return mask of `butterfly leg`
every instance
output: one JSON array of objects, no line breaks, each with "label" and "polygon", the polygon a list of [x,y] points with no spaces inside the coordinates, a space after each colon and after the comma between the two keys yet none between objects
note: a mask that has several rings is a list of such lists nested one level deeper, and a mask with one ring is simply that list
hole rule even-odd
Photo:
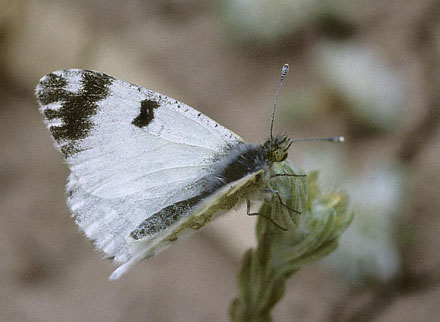
[{"label": "butterfly leg", "polygon": [[286,176],[297,177],[307,177],[307,175],[305,174],[297,174],[281,173],[277,173],[279,174],[271,175],[271,178],[278,177]]},{"label": "butterfly leg", "polygon": [[286,231],[289,229],[285,228],[276,222],[271,218],[261,213],[251,213],[250,210],[250,201],[248,200],[246,200],[247,206],[247,215],[249,216],[253,216],[257,215],[261,216],[266,219],[270,221],[273,224],[280,229],[284,231]]},{"label": "butterfly leg", "polygon": [[297,213],[297,214],[301,214],[301,212],[288,206],[288,205],[284,203],[278,191],[273,189],[267,188],[263,190],[263,192],[267,192],[276,195],[281,205],[285,207],[291,211]]}]

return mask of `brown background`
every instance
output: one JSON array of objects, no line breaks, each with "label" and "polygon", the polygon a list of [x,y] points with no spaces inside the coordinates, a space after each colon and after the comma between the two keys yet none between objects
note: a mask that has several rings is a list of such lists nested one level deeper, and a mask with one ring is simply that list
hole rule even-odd
[{"label": "brown background", "polygon": [[[85,1],[1,0],[0,8],[0,321],[228,321],[227,309],[236,292],[236,279],[241,254],[253,244],[253,219],[246,217],[241,208],[149,261],[143,262],[118,281],[109,283],[108,277],[114,267],[93,250],[93,246],[77,229],[64,204],[64,186],[68,171],[59,153],[55,152],[32,93],[39,77],[54,70],[76,67],[100,70],[114,76],[164,93],[197,108],[249,141],[258,142],[268,135],[270,109],[282,64],[289,61],[291,70],[281,96],[280,115],[275,127],[295,137],[344,134],[348,144],[330,147],[343,157],[334,168],[335,172],[363,172],[372,161],[385,164],[397,162],[405,166],[404,198],[396,206],[400,215],[393,218],[393,227],[401,260],[400,273],[385,280],[371,274],[347,283],[343,277],[317,263],[305,268],[289,281],[286,297],[274,311],[274,321],[440,321],[440,233],[440,143],[440,2],[431,0],[413,1],[407,0],[350,2],[349,12],[343,19],[320,16],[291,25],[295,17],[288,17],[280,32],[264,38],[258,35],[250,37],[239,25],[240,19],[230,22],[226,18],[234,9],[230,2],[179,0],[114,2],[106,1]],[[341,44],[354,43],[373,52],[406,83],[400,121],[380,130],[358,118],[350,107],[323,82],[315,58],[329,39]],[[300,88],[311,88],[320,93],[317,110],[304,112],[297,117],[281,112],[295,108],[295,97]],[[312,144],[295,147],[291,160],[308,170],[308,164],[301,164],[310,149],[318,147]],[[265,18],[278,19],[284,8],[267,1]],[[323,147],[314,166],[326,162],[328,147]],[[350,176],[341,176],[342,186],[350,186]],[[254,21],[261,29],[265,22]]]}]

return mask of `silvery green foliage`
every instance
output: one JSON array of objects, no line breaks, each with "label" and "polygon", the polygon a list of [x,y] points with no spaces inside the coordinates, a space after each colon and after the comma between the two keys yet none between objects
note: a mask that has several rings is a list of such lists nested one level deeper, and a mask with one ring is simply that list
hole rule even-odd
[{"label": "silvery green foliage", "polygon": [[[295,272],[303,266],[327,255],[336,249],[340,237],[352,220],[352,213],[346,209],[348,201],[346,195],[342,193],[322,193],[317,184],[318,172],[312,172],[307,178],[281,177],[273,179],[271,188],[277,190],[288,206],[293,209],[299,209],[303,212],[299,215],[280,204],[276,196],[269,202],[263,204],[259,212],[271,218],[285,227],[288,231],[283,231],[261,216],[258,220],[256,230],[258,244],[256,248],[248,250],[244,256],[241,271],[239,277],[239,294],[234,300],[230,309],[231,320],[235,322],[266,322],[271,321],[270,311],[282,297],[284,293],[286,280]],[[295,173],[289,163],[285,162],[274,169],[278,173]]]}]

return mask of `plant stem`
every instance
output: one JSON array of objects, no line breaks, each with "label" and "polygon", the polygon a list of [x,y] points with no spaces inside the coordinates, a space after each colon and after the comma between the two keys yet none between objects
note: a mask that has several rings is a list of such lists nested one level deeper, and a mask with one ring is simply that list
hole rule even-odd
[{"label": "plant stem", "polygon": [[[256,249],[249,249],[243,257],[241,270],[239,274],[239,294],[233,301],[229,310],[231,321],[236,322],[271,322],[271,311],[284,294],[286,281],[294,273],[303,266],[327,255],[337,248],[339,237],[351,222],[353,214],[347,210],[347,196],[342,193],[321,193],[317,181],[318,175],[316,171],[305,177],[279,176],[272,179],[270,185],[271,189],[278,191],[285,205],[282,205],[276,196],[263,204],[259,212],[288,228],[285,232],[277,227],[270,221],[260,216],[257,222],[256,231],[258,243]],[[275,173],[286,173],[295,174],[290,163],[284,162],[273,169]],[[301,216],[291,210],[296,209],[301,210]]]}]

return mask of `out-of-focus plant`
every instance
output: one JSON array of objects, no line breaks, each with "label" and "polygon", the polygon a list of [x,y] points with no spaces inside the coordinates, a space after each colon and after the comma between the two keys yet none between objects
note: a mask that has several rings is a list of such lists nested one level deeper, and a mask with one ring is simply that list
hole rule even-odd
[{"label": "out-of-focus plant", "polygon": [[405,104],[406,98],[406,85],[403,78],[397,71],[387,64],[386,60],[371,48],[356,42],[325,41],[316,47],[314,58],[317,69],[329,92],[350,110],[352,119],[360,124],[370,128],[385,131],[394,131],[402,121],[406,108]]},{"label": "out-of-focus plant", "polygon": [[340,246],[337,251],[325,259],[324,264],[335,272],[348,282],[355,284],[375,280],[387,282],[397,278],[401,272],[399,249],[399,238],[402,238],[402,232],[396,224],[405,204],[407,169],[401,164],[394,162],[388,162],[379,164],[370,163],[368,169],[361,173],[353,174],[347,188],[350,192],[351,206],[355,211],[357,215],[355,219],[341,239]]},{"label": "out-of-focus plant", "polygon": [[251,42],[263,44],[274,43],[293,35],[302,29],[308,26],[313,25],[319,26],[325,24],[326,30],[339,28],[340,30],[342,25],[348,24],[355,19],[357,7],[356,1],[344,0],[288,0],[278,1],[256,0],[227,0],[222,3],[221,9],[224,23],[226,28],[229,32],[230,37],[243,42]]},{"label": "out-of-focus plant", "polygon": [[[340,235],[345,231],[352,219],[352,214],[347,208],[347,196],[343,193],[322,193],[318,185],[318,172],[312,172],[305,178],[289,176],[285,176],[274,178],[271,183],[271,188],[278,191],[285,205],[282,205],[276,196],[270,201],[264,203],[259,212],[263,215],[258,219],[256,230],[258,244],[256,248],[248,250],[244,256],[239,277],[239,294],[234,300],[230,308],[230,317],[233,322],[271,322],[271,311],[275,305],[283,296],[287,279],[301,267],[325,256],[336,249]],[[276,173],[285,173],[296,174],[289,163],[284,163],[275,169]],[[264,217],[268,217],[285,227],[287,231],[282,230]],[[295,213],[292,209],[301,210],[301,215]]]}]

